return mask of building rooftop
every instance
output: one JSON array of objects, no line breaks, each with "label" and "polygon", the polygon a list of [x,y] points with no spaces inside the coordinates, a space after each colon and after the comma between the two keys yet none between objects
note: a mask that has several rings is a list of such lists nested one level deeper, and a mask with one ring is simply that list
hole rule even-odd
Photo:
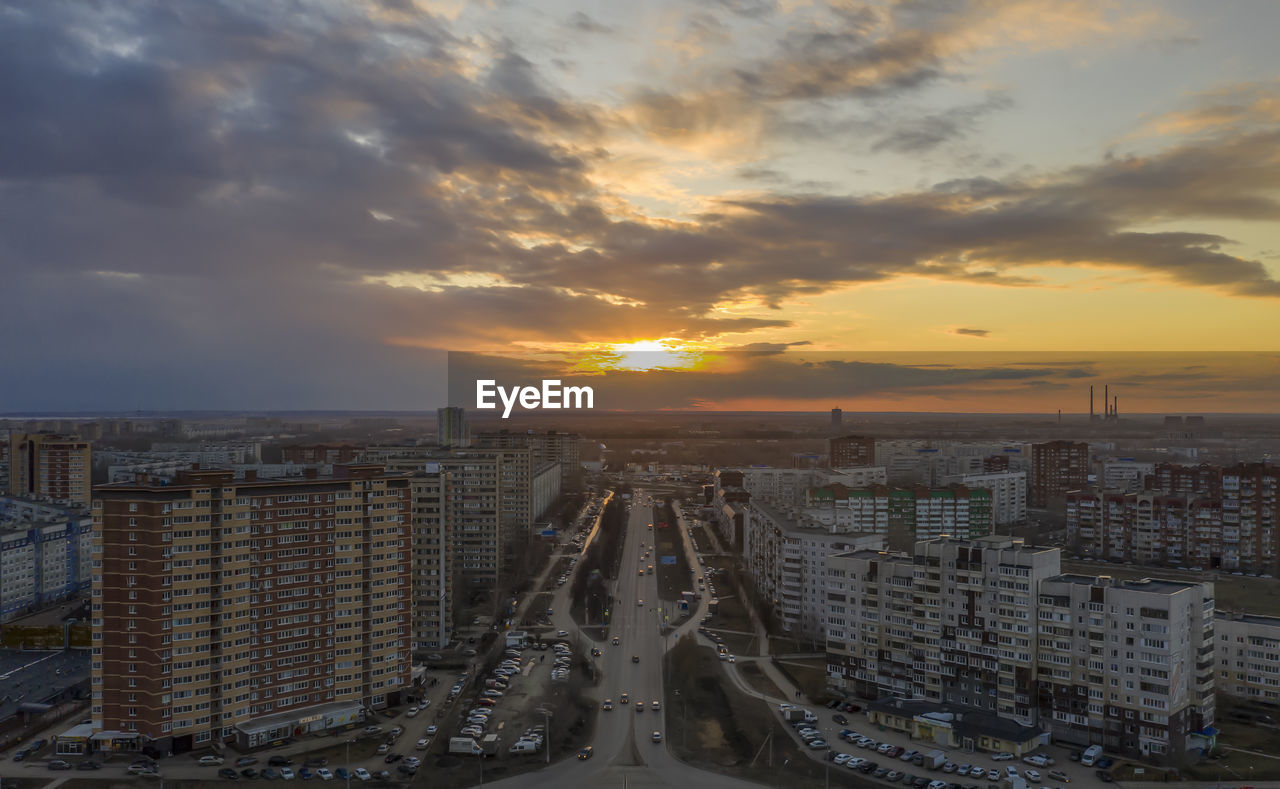
[{"label": "building rooftop", "polygon": [[25,704],[42,705],[75,685],[88,682],[90,677],[90,658],[87,652],[57,651],[42,652],[11,650],[0,650],[0,721],[6,720],[19,712]]},{"label": "building rooftop", "polygon": [[872,710],[926,718],[933,722],[949,723],[962,732],[998,738],[1010,742],[1027,742],[1040,738],[1044,732],[1039,727],[1025,726],[999,716],[991,712],[955,705],[920,700],[895,698],[890,697],[873,701],[867,707]]}]

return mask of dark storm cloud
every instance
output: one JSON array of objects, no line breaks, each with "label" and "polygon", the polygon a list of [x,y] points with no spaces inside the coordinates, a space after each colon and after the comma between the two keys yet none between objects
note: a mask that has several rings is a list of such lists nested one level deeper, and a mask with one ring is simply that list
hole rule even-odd
[{"label": "dark storm cloud", "polygon": [[984,329],[960,327],[952,330],[953,334],[978,337],[985,337],[989,336],[991,331]]}]

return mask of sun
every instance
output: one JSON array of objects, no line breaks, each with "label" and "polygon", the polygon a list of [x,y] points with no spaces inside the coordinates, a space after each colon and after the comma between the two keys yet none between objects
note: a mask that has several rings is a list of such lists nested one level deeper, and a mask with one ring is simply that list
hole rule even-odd
[{"label": "sun", "polygon": [[710,361],[706,347],[675,338],[659,338],[621,343],[608,343],[590,344],[579,348],[572,354],[576,359],[575,368],[582,371],[609,372],[614,371],[641,372],[659,370],[692,370],[701,368]]}]

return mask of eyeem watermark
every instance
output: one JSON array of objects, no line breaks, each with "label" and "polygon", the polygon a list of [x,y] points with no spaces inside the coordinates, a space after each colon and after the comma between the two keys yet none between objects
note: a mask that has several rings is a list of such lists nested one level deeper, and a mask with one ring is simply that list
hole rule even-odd
[{"label": "eyeem watermark", "polygon": [[501,402],[503,411],[502,418],[507,420],[517,403],[525,410],[545,409],[549,410],[566,409],[594,409],[594,392],[590,386],[572,386],[562,387],[560,379],[543,379],[540,387],[530,386],[515,386],[508,388],[498,386],[495,379],[478,379],[476,383],[476,408],[482,410],[495,410],[500,406],[492,399],[496,396]]}]

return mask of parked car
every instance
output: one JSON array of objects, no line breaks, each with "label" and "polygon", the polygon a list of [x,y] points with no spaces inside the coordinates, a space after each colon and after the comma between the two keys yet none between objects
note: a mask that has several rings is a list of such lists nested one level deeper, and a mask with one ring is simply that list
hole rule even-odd
[{"label": "parked car", "polygon": [[67,761],[59,759],[55,759],[48,762],[47,766],[49,770],[69,770],[73,769],[73,765]]},{"label": "parked car", "polygon": [[232,781],[239,780],[240,777],[234,768],[224,768],[218,771],[219,778]]}]

